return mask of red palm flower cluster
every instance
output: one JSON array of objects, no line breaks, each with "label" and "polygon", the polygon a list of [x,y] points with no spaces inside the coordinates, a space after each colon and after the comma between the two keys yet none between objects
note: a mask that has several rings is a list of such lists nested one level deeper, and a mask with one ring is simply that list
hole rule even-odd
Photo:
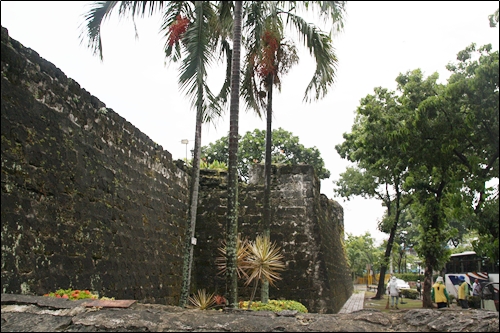
[{"label": "red palm flower cluster", "polygon": [[277,66],[276,65],[276,56],[279,46],[279,42],[277,37],[270,31],[266,31],[262,37],[264,47],[260,61],[257,69],[257,73],[263,78],[267,77],[270,74],[275,74]]},{"label": "red palm flower cluster", "polygon": [[188,18],[184,18],[180,15],[177,15],[176,20],[170,25],[169,29],[170,33],[168,42],[169,46],[171,46],[178,42],[182,36],[187,30],[188,26],[190,22]]}]

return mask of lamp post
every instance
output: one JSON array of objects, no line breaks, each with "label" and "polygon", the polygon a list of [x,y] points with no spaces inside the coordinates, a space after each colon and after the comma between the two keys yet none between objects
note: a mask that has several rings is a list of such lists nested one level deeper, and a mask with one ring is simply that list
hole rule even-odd
[{"label": "lamp post", "polygon": [[185,159],[186,164],[188,163],[187,156],[188,156],[187,153],[187,146],[189,142],[190,141],[186,139],[182,139],[181,142],[181,144],[185,144],[186,146],[186,161]]}]

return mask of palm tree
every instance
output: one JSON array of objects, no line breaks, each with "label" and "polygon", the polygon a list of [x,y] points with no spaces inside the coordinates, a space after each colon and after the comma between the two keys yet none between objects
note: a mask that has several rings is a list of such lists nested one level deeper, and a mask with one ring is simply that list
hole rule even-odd
[{"label": "palm tree", "polygon": [[233,35],[233,46],[231,70],[230,116],[228,172],[228,187],[226,226],[227,263],[226,272],[226,281],[228,288],[228,300],[230,309],[238,307],[237,272],[237,248],[238,226],[238,180],[237,161],[238,139],[239,103],[240,75],[241,32],[242,22],[242,1],[235,1],[234,10]]},{"label": "palm tree", "polygon": [[[304,100],[312,101],[308,94],[315,89],[314,100],[325,96],[329,87],[334,83],[337,61],[330,36],[295,14],[297,6],[303,5],[305,10],[318,8],[321,14],[327,16],[334,26],[343,27],[344,1],[310,2],[280,1],[276,2],[251,2],[247,9],[245,28],[249,31],[245,46],[248,51],[245,64],[242,92],[247,108],[253,108],[260,116],[260,110],[266,110],[266,127],[265,182],[263,204],[263,213],[262,234],[270,238],[271,212],[270,202],[271,182],[272,117],[273,85],[281,90],[281,79],[298,60],[297,51],[294,43],[285,39],[284,29],[286,25],[295,30],[304,42],[306,47],[315,58],[317,67],[312,79],[305,92]],[[269,287],[267,282],[264,278],[261,293],[261,301],[265,303],[269,297]]]},{"label": "palm tree", "polygon": [[85,21],[81,38],[89,37],[88,47],[103,60],[101,33],[101,27],[105,19],[117,8],[119,16],[126,17],[129,13],[133,17],[146,15],[150,16],[157,12],[161,12],[163,19],[161,29],[167,40],[164,51],[167,59],[175,62],[181,61],[179,80],[180,87],[190,97],[192,105],[196,110],[195,142],[190,189],[189,219],[186,230],[183,272],[183,280],[180,298],[180,306],[185,307],[189,295],[193,254],[193,239],[195,232],[200,166],[201,136],[202,123],[208,121],[220,114],[221,110],[216,102],[217,100],[206,84],[207,72],[207,67],[213,61],[219,44],[224,50],[224,25],[220,24],[217,8],[215,2],[205,1],[169,1],[165,2],[149,1],[108,1],[104,2],[95,2],[89,11],[84,15]]}]

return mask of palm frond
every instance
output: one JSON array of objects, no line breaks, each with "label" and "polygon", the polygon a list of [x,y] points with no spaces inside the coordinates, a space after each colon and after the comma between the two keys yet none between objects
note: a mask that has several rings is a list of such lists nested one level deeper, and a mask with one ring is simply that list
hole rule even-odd
[{"label": "palm frond", "polygon": [[224,38],[228,38],[231,37],[233,29],[233,16],[232,12],[234,8],[234,5],[232,1],[220,1],[218,4],[218,8],[217,12],[219,13],[218,21],[219,20],[222,29],[228,33],[223,35]]},{"label": "palm frond", "polygon": [[[215,98],[215,99],[211,108],[215,108],[217,107],[221,108],[221,105],[227,105],[229,95],[230,91],[231,67],[232,59],[232,48],[227,40],[221,41],[221,46],[222,54],[226,56],[226,74],[224,82],[219,93]],[[220,109],[221,114],[222,113],[223,109]]]},{"label": "palm frond", "polygon": [[[197,19],[191,23],[182,39],[185,51],[185,55],[182,61],[180,68],[179,83],[181,88],[190,98],[191,103],[193,107],[197,108],[198,112],[202,112],[202,118],[206,121],[217,116],[221,111],[214,102],[216,99],[206,84],[207,68],[214,60],[214,50],[216,49],[208,25],[208,23],[215,14],[211,4],[208,2],[197,2],[195,10]],[[209,111],[214,113],[208,115]]]},{"label": "palm frond", "polygon": [[253,109],[260,118],[262,118],[262,114],[261,110],[265,110],[265,96],[261,96],[261,91],[260,91],[258,82],[256,80],[256,55],[251,53],[246,55],[245,67],[242,73],[242,77],[243,77],[240,89],[240,95],[244,100],[246,109]]},{"label": "palm frond", "polygon": [[113,10],[118,3],[117,1],[102,1],[100,2],[94,2],[86,13],[83,14],[84,20],[80,27],[81,32],[80,35],[80,42],[83,43],[88,37],[88,42],[87,47],[91,49],[94,55],[99,55],[100,59],[103,60],[101,33],[101,26],[104,20],[110,16]]},{"label": "palm frond", "polygon": [[310,102],[312,99],[311,94],[315,91],[314,99],[322,99],[326,94],[328,89],[334,82],[338,60],[335,53],[330,36],[320,30],[315,26],[307,22],[302,18],[290,12],[288,16],[293,25],[299,33],[299,37],[316,61],[316,68],[312,78],[306,89],[304,100]]},{"label": "palm frond", "polygon": [[80,27],[80,42],[83,43],[88,38],[87,47],[91,49],[94,55],[98,55],[102,61],[103,57],[103,49],[101,37],[101,28],[104,21],[109,18],[115,8],[118,8],[118,13],[119,17],[131,17],[134,25],[135,33],[136,37],[138,37],[138,33],[135,21],[135,16],[142,17],[146,15],[151,16],[156,12],[161,12],[166,3],[177,3],[175,2],[153,1],[97,1],[90,5],[90,9],[83,15],[84,20]]},{"label": "palm frond", "polygon": [[130,12],[131,16],[137,16],[141,17],[150,16],[156,12],[160,12],[165,4],[169,4],[170,7],[172,3],[176,3],[176,1],[122,1],[122,5],[120,8],[120,14],[124,15],[128,12]]},{"label": "palm frond", "polygon": [[344,24],[346,13],[346,1],[279,1],[279,6],[283,8],[288,8],[288,12],[297,11],[302,8],[308,11],[312,11],[319,16],[320,19],[323,19],[323,22],[331,24],[331,32],[336,31],[340,31],[344,28]]},{"label": "palm frond", "polygon": [[246,19],[242,29],[244,32],[245,40],[244,44],[247,49],[255,51],[260,50],[262,37],[264,31],[266,16],[267,18],[269,13],[267,1],[251,1],[251,2],[247,2],[244,10]]}]

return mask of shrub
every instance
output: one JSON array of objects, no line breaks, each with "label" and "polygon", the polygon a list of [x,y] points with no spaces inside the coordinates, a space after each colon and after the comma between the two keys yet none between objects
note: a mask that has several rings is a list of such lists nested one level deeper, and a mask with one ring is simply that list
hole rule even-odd
[{"label": "shrub", "polygon": [[418,299],[419,294],[417,290],[415,289],[401,289],[400,293],[404,298],[413,299]]},{"label": "shrub", "polygon": [[59,298],[63,298],[71,300],[90,299],[99,299],[99,298],[98,294],[94,294],[92,293],[88,290],[74,290],[70,289],[58,289],[57,291],[48,293],[43,295],[43,296]]},{"label": "shrub", "polygon": [[425,276],[415,273],[397,273],[395,274],[398,278],[402,279],[407,282],[412,281],[417,281],[419,278],[422,282]]},{"label": "shrub", "polygon": [[470,308],[474,308],[479,309],[481,308],[481,297],[479,296],[469,296],[468,299],[468,305]]},{"label": "shrub", "polygon": [[[308,312],[307,308],[301,303],[296,301],[288,300],[269,300],[269,303],[263,303],[259,301],[252,302],[250,309],[254,311],[268,311],[279,312],[285,310],[295,310],[299,312],[306,313]],[[248,301],[242,301],[238,304],[240,308],[248,308]]]}]

